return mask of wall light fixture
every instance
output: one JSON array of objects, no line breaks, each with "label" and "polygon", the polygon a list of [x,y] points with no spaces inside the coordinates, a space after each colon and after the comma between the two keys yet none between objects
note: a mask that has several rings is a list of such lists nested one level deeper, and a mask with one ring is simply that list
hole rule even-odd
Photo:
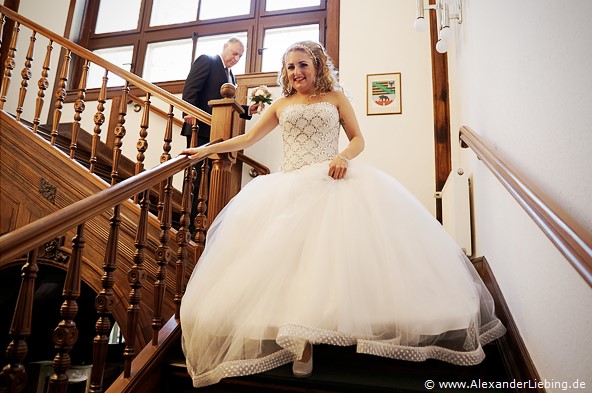
[{"label": "wall light fixture", "polygon": [[[432,9],[436,11],[438,28],[438,40],[436,44],[436,50],[440,53],[445,53],[448,49],[448,41],[451,34],[450,23],[450,19],[456,19],[458,24],[462,24],[462,0],[436,0],[435,4],[424,5],[424,0],[416,0],[417,2],[416,19],[414,25],[414,29],[418,32],[425,32],[428,28],[428,23],[425,17],[425,11]],[[449,7],[453,7],[455,13],[451,15]]]}]

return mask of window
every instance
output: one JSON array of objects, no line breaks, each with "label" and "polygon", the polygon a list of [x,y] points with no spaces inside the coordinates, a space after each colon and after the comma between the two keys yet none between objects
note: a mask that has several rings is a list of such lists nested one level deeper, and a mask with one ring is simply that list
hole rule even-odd
[{"label": "window", "polygon": [[266,11],[274,11],[313,6],[320,6],[321,0],[302,0],[298,1],[288,0],[266,0]]},{"label": "window", "polygon": [[160,26],[194,21],[197,14],[198,6],[198,0],[176,0],[172,7],[170,0],[154,0],[153,2],[150,20],[150,26]]},{"label": "window", "polygon": [[[173,2],[166,0],[86,0],[87,11],[83,31],[89,31],[79,43],[110,61],[154,83],[167,82],[167,86],[172,86],[174,81],[183,81],[188,74],[192,61],[202,53],[214,54],[220,53],[223,43],[231,36],[238,36],[245,44],[245,52],[240,62],[232,69],[235,75],[245,73],[279,71],[281,56],[287,45],[299,40],[308,39],[323,43],[329,49],[328,36],[336,51],[338,39],[338,31],[327,32],[327,25],[339,26],[327,20],[337,21],[339,0],[177,0]],[[99,87],[103,77],[100,67],[90,67],[88,88]],[[122,80],[110,75],[108,86],[122,85]],[[70,79],[75,87],[76,74]],[[328,51],[335,59],[339,54]]]},{"label": "window", "polygon": [[95,28],[95,33],[97,34],[138,29],[138,25],[141,0],[129,0],[124,2],[117,0],[101,0],[99,4],[97,20]]},{"label": "window", "polygon": [[[132,63],[133,46],[125,46],[123,47],[117,47],[95,50],[94,53],[108,61],[124,69],[129,71]],[[87,88],[99,88],[102,84],[102,79],[104,75],[104,69],[96,66],[91,65],[88,73]],[[119,86],[123,86],[124,82],[121,78],[113,74],[109,74],[107,85],[108,87]]]},{"label": "window", "polygon": [[181,40],[167,41],[152,43],[148,44],[145,59],[145,64],[143,78],[152,83],[165,81],[182,79],[186,77],[190,69],[192,48],[193,44],[191,39],[183,39]]},{"label": "window", "polygon": [[224,1],[216,0],[201,0],[199,16],[199,20],[206,20],[229,17],[244,15],[249,15],[251,6],[251,0],[228,0]]},{"label": "window", "polygon": [[304,25],[266,29],[264,35],[262,61],[261,72],[278,71],[281,64],[280,58],[284,53],[286,48],[293,43],[298,41],[309,40],[318,41],[319,33],[319,24],[314,24],[310,25]]}]

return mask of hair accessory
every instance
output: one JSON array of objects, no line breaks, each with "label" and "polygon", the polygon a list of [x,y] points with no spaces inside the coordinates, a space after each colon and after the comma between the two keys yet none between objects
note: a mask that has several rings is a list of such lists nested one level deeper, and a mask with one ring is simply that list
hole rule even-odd
[{"label": "hair accessory", "polygon": [[294,44],[292,47],[292,49],[303,49],[313,60],[315,64],[318,64],[318,60],[317,58],[309,47],[305,45],[301,44]]}]

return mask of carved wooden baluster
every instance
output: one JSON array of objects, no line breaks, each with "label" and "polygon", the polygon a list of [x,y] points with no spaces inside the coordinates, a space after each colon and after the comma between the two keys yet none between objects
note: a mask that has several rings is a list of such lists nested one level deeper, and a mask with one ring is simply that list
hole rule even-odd
[{"label": "carved wooden baluster", "polygon": [[89,67],[89,60],[85,59],[83,66],[83,70],[79,84],[77,99],[74,105],[75,114],[74,115],[74,122],[72,126],[71,140],[70,149],[70,158],[74,159],[77,146],[77,141],[78,135],[80,128],[80,121],[82,118],[82,114],[85,108],[85,104],[84,100],[85,98],[87,78]]},{"label": "carved wooden baluster", "polygon": [[97,111],[95,114],[93,119],[95,124],[93,135],[91,139],[91,151],[89,163],[91,164],[89,169],[91,173],[94,173],[97,160],[97,149],[100,142],[101,127],[105,121],[105,117],[104,113],[106,98],[106,94],[108,78],[108,70],[106,70],[102,79],[102,84],[100,89],[97,107]]},{"label": "carved wooden baluster", "polygon": [[148,132],[149,125],[150,105],[151,104],[150,99],[151,95],[148,92],[146,98],[144,102],[144,108],[140,128],[140,137],[137,143],[137,160],[135,168],[135,174],[138,174],[144,170],[144,165],[143,163],[145,159],[145,153],[148,147],[148,143],[146,139]]},{"label": "carved wooden baluster", "polygon": [[10,79],[12,75],[12,71],[15,66],[15,53],[17,50],[16,46],[17,42],[18,34],[20,30],[20,23],[16,22],[14,26],[12,38],[10,43],[9,48],[8,54],[5,63],[5,68],[2,83],[2,89],[0,95],[0,110],[2,110],[6,101],[6,97],[9,85],[10,85]]},{"label": "carved wooden baluster", "polygon": [[131,288],[129,296],[129,304],[127,312],[126,346],[124,350],[124,377],[127,378],[131,376],[131,365],[136,353],[135,352],[136,333],[140,308],[140,304],[142,299],[141,290],[145,280],[146,274],[144,266],[149,208],[149,192],[147,189],[143,194],[140,204],[140,215],[135,243],[136,251],[134,255],[134,264],[128,274],[128,281]]},{"label": "carved wooden baluster", "polygon": [[180,307],[185,288],[185,274],[187,263],[187,244],[190,240],[191,234],[188,229],[190,218],[191,206],[193,197],[194,167],[185,168],[184,174],[180,226],[176,238],[178,247],[177,258],[175,265],[176,269],[175,282],[175,294],[174,298],[175,308],[175,315],[176,319],[180,319]]},{"label": "carved wooden baluster", "polygon": [[[160,158],[160,163],[163,163],[171,159],[171,157],[169,153],[171,149],[172,136],[173,120],[174,115],[173,112],[173,105],[170,105],[169,110],[167,114],[167,123],[165,129],[164,141],[163,148],[163,152]],[[164,199],[161,197],[159,200],[157,207],[159,221],[161,218],[164,203]],[[162,182],[160,186],[159,192],[159,196],[162,196],[164,192],[165,182]]]},{"label": "carved wooden baluster", "polygon": [[44,63],[43,62],[41,77],[38,82],[39,91],[38,92],[38,96],[36,100],[36,105],[33,123],[33,132],[36,133],[40,122],[40,116],[44,102],[45,92],[49,85],[48,78],[50,67],[51,54],[53,49],[53,40],[49,40],[49,43],[47,47]]},{"label": "carved wooden baluster", "polygon": [[[137,154],[137,161],[135,167],[135,174],[138,174],[144,170],[145,153],[148,147],[148,143],[146,139],[148,132],[149,123],[150,107],[150,93],[147,93],[146,100],[145,98],[143,113],[140,128],[140,136],[138,140],[136,145],[138,153]],[[134,203],[138,203],[138,195],[134,195]]]},{"label": "carved wooden baluster", "polygon": [[197,147],[198,143],[198,137],[199,127],[197,123],[197,120],[194,120],[194,121],[191,128],[191,134],[190,147]]},{"label": "carved wooden baluster", "polygon": [[[160,245],[157,250],[156,256],[158,267],[156,275],[156,280],[154,284],[154,314],[152,322],[153,334],[153,345],[158,344],[158,333],[163,324],[162,313],[162,308],[166,286],[165,280],[166,276],[166,267],[170,261],[171,257],[171,252],[168,244],[170,237],[171,219],[171,214],[172,176],[161,183],[159,199],[159,216],[161,232],[160,239]],[[163,152],[159,161],[163,163],[171,159],[170,153],[172,140],[173,118],[173,105],[170,105],[167,115],[167,121],[164,138]]]},{"label": "carved wooden baluster", "polygon": [[70,351],[76,342],[78,337],[78,331],[74,319],[78,311],[77,299],[80,297],[82,252],[85,243],[84,234],[84,223],[78,226],[76,235],[72,241],[72,254],[64,285],[63,293],[64,301],[60,309],[60,314],[63,319],[58,325],[53,334],[53,340],[57,353],[53,361],[54,374],[49,378],[49,387],[48,392],[52,393],[56,392],[65,393],[67,388],[68,380],[66,373],[71,364]]},{"label": "carved wooden baluster", "polygon": [[112,185],[117,183],[119,176],[118,170],[121,153],[122,140],[126,133],[126,130],[124,125],[125,121],[125,117],[127,113],[127,103],[129,90],[129,82],[126,81],[124,88],[122,89],[122,93],[119,110],[118,120],[118,124],[115,128],[114,133],[115,136],[113,152],[113,164],[111,175],[112,180],[111,181]]},{"label": "carved wooden baluster", "polygon": [[196,230],[196,235],[195,240],[196,244],[195,257],[195,262],[196,264],[205,247],[206,232],[208,225],[208,220],[206,214],[209,192],[209,175],[210,171],[209,170],[210,166],[209,159],[204,159],[201,170],[201,176],[198,194],[198,199],[197,212],[194,223]]},{"label": "carved wooden baluster", "polygon": [[61,116],[64,100],[67,92],[66,90],[68,75],[69,64],[71,57],[71,50],[66,50],[64,57],[64,61],[62,67],[59,84],[55,94],[56,99],[54,112],[53,117],[52,129],[51,134],[51,145],[55,145],[55,142],[58,135],[58,128]]},{"label": "carved wooden baluster", "polygon": [[38,272],[37,257],[37,250],[29,251],[27,263],[22,267],[21,284],[13,317],[9,334],[10,334],[11,340],[6,350],[6,359],[7,363],[0,374],[0,392],[20,392],[24,390],[27,384],[27,378],[26,371],[22,363],[28,351],[26,339],[31,334],[31,324],[35,285],[35,281]]},{"label": "carved wooden baluster", "polygon": [[33,60],[33,56],[36,38],[36,31],[33,31],[30,38],[30,42],[28,50],[26,56],[25,66],[21,72],[22,81],[21,82],[21,87],[19,91],[19,97],[17,106],[16,111],[16,120],[19,121],[23,110],[24,101],[26,96],[27,91],[28,83],[31,77],[31,65]]},{"label": "carved wooden baluster", "polygon": [[114,304],[114,297],[113,288],[115,281],[114,272],[116,268],[117,258],[117,247],[119,236],[119,230],[121,221],[120,216],[120,205],[116,205],[113,210],[113,214],[110,220],[111,224],[104,260],[103,267],[104,272],[101,280],[102,288],[95,301],[95,305],[98,315],[98,319],[96,325],[96,334],[93,344],[93,365],[90,378],[89,392],[94,393],[99,393],[103,391],[102,385],[109,340],[109,336],[111,329],[110,317],[112,314],[112,307]]},{"label": "carved wooden baluster", "polygon": [[0,47],[2,46],[3,30],[4,25],[5,21],[5,17],[4,14],[0,13]]},{"label": "carved wooden baluster", "polygon": [[153,345],[158,345],[158,334],[163,325],[162,310],[164,299],[164,295],[166,287],[166,267],[171,259],[171,251],[168,243],[170,239],[170,231],[172,218],[171,215],[172,211],[171,207],[172,183],[172,176],[164,182],[164,194],[160,194],[160,198],[163,202],[163,209],[160,215],[160,223],[161,233],[159,238],[160,244],[156,252],[156,260],[158,267],[155,277],[154,290],[154,313],[152,321],[153,335],[152,341]]}]

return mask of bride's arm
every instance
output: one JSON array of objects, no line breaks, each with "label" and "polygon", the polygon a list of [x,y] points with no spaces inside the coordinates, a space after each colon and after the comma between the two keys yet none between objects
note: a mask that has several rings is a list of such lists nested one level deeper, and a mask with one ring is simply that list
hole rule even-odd
[{"label": "bride's arm", "polygon": [[180,155],[188,155],[192,158],[196,158],[200,159],[215,153],[224,153],[242,150],[251,146],[261,139],[275,128],[278,124],[278,117],[277,113],[279,105],[277,105],[278,100],[273,103],[267,110],[263,112],[261,117],[250,130],[248,133],[242,134],[229,139],[222,142],[210,145],[184,149],[180,153]]},{"label": "bride's arm", "polygon": [[345,149],[340,152],[338,156],[334,158],[330,164],[329,175],[335,179],[340,179],[345,175],[349,161],[359,155],[364,149],[365,143],[353,109],[349,100],[342,92],[334,92],[336,93],[341,124],[350,142]]}]

